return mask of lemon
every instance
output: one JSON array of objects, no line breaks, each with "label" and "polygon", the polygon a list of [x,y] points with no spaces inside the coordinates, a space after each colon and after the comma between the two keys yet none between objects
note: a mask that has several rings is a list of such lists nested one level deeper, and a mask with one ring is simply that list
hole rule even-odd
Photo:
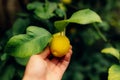
[{"label": "lemon", "polygon": [[53,37],[50,44],[50,49],[53,55],[57,57],[61,57],[65,55],[66,55],[66,54],[69,50],[70,46],[70,42],[68,38],[66,36],[57,34],[58,35],[53,36]]},{"label": "lemon", "polygon": [[60,0],[65,4],[71,4],[72,0]]}]

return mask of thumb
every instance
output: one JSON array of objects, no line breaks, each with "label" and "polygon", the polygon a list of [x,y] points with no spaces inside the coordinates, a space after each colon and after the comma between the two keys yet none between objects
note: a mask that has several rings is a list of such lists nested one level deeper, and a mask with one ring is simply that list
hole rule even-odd
[{"label": "thumb", "polygon": [[39,55],[44,59],[48,57],[50,53],[50,48],[48,47],[46,47],[44,51],[38,54]]}]

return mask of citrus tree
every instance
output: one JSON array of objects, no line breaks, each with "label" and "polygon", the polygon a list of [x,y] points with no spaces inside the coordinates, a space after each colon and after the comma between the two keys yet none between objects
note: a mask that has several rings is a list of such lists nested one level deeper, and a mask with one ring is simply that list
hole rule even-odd
[{"label": "citrus tree", "polygon": [[[1,57],[0,64],[0,80],[15,80],[13,79],[21,80],[23,76],[26,65],[30,57],[35,54],[39,53],[43,51],[45,47],[49,46],[51,50],[53,55],[57,57],[61,57],[65,55],[65,54],[68,50],[70,46],[70,43],[73,47],[73,57],[71,61],[71,65],[66,72],[65,76],[63,78],[64,80],[71,79],[71,75],[73,80],[100,80],[99,77],[102,73],[103,78],[104,72],[107,77],[106,73],[108,66],[109,68],[110,66],[108,74],[109,73],[108,79],[111,80],[119,80],[119,74],[120,74],[119,70],[120,68],[118,64],[116,64],[110,67],[111,63],[104,58],[103,57],[98,50],[101,50],[101,53],[109,53],[116,57],[119,62],[119,50],[114,47],[110,45],[112,45],[104,34],[104,32],[109,30],[109,28],[107,22],[101,20],[101,18],[96,11],[98,10],[88,9],[93,7],[89,6],[86,9],[86,6],[82,9],[78,9],[72,5],[71,6],[72,2],[71,0],[61,0],[61,2],[56,0],[54,1],[47,1],[49,0],[42,1],[34,0],[28,4],[26,5],[27,12],[18,14],[18,17],[10,30],[6,31],[6,35],[2,38],[0,40],[0,59]],[[105,44],[106,49],[103,49],[103,45],[97,43],[100,43]],[[68,10],[74,7],[74,9],[72,12]],[[80,6],[83,8],[84,0],[83,2]],[[103,32],[103,34],[100,29],[102,26]],[[105,15],[101,13],[101,17]],[[63,49],[64,44],[65,45],[65,49]],[[109,10],[108,6],[106,9]],[[75,5],[77,4],[73,2]],[[107,43],[107,48],[106,46]],[[111,76],[114,75],[116,76]]]}]

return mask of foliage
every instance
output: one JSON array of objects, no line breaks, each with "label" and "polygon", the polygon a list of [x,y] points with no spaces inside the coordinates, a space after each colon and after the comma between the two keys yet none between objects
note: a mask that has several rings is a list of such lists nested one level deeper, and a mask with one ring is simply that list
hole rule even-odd
[{"label": "foliage", "polygon": [[[106,0],[102,1],[96,0],[95,1],[91,0],[81,0],[77,2],[76,1],[78,0],[73,0],[71,4],[65,4],[56,0],[49,0],[51,1],[45,0],[47,1],[32,0],[32,2],[27,5],[26,6],[27,11],[18,14],[18,17],[11,28],[5,32],[4,36],[0,38],[0,59],[1,57],[0,64],[0,80],[21,80],[21,79],[23,75],[26,63],[28,60],[31,54],[42,51],[47,44],[48,44],[52,34],[62,30],[66,27],[66,35],[68,36],[73,47],[73,55],[71,60],[70,65],[64,75],[63,80],[107,80],[107,76],[109,80],[119,80],[120,69],[119,60],[119,54],[120,46],[119,37],[120,33],[119,22],[120,1],[119,0],[113,1],[115,0]],[[87,24],[90,23],[97,22],[101,22],[101,20],[97,14],[96,13],[100,15],[102,19],[102,23]],[[25,48],[27,52],[26,56],[23,52],[23,54],[17,54],[21,51],[24,51]],[[100,53],[106,53],[111,55],[105,55]],[[16,45],[11,44],[12,42],[16,43]],[[32,47],[34,47],[29,49],[28,45]],[[15,41],[14,38],[18,38]],[[36,52],[36,46],[38,50]],[[33,53],[29,52],[33,50]],[[31,43],[35,43],[36,44],[31,44]],[[43,45],[42,47],[39,45]]]},{"label": "foliage", "polygon": [[109,75],[108,80],[119,80],[120,78],[119,74],[120,76],[120,66],[118,65],[112,65],[109,69]]},{"label": "foliage", "polygon": [[77,12],[74,13],[70,18],[71,19],[60,20],[62,21],[57,21],[55,22],[55,26],[59,31],[63,31],[64,30],[64,26],[65,27],[70,23],[84,24],[87,24],[97,22],[101,22],[101,20],[99,16],[94,12],[88,9],[84,9],[86,10],[81,10]]},{"label": "foliage", "polygon": [[[115,64],[113,65],[109,68],[109,71],[108,80],[119,80],[120,78],[119,73],[120,75],[120,65]],[[112,55],[113,56],[118,59],[119,62],[120,58],[120,55],[119,50],[118,50],[114,48],[110,47],[110,48],[101,49],[103,50],[100,52],[104,53],[108,53]]]},{"label": "foliage", "polygon": [[16,35],[11,38],[10,39],[7,44],[5,48],[5,53],[9,53],[7,54],[15,57],[23,58],[28,57],[36,53],[38,53],[42,51],[46,46],[49,42],[51,38],[52,35],[47,31],[45,29],[36,27],[37,26],[31,26],[27,28],[26,34],[22,34]]}]

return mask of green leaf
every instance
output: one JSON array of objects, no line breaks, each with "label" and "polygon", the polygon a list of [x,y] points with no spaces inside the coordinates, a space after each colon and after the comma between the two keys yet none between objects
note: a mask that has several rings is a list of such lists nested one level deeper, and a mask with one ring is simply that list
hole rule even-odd
[{"label": "green leaf", "polygon": [[12,29],[13,35],[21,34],[24,33],[30,22],[31,21],[27,18],[25,19],[21,18],[18,18],[13,25]]},{"label": "green leaf", "polygon": [[1,57],[2,62],[3,61],[7,59],[8,56],[5,52]]},{"label": "green leaf", "polygon": [[34,10],[35,15],[36,15],[40,18],[44,19],[48,19],[54,16],[55,16],[54,12],[57,8],[57,4],[52,2],[45,3],[45,4],[38,2],[34,2],[27,5],[27,7],[28,10]]},{"label": "green leaf", "polygon": [[44,7],[45,6],[39,7],[37,7],[34,12],[37,16],[43,19],[48,19],[56,15],[53,13],[57,7],[57,4],[55,3],[50,3],[50,1],[48,5]]},{"label": "green leaf", "polygon": [[60,9],[56,9],[55,12],[59,17],[64,17],[66,13],[64,13],[66,12]]},{"label": "green leaf", "polygon": [[15,58],[16,62],[23,66],[27,66],[26,65],[30,57],[20,58],[16,57],[18,58]]},{"label": "green leaf", "polygon": [[22,34],[14,36],[9,40],[5,48],[5,53],[6,53],[15,57],[23,58],[28,57],[34,54],[36,54],[40,52],[46,47],[50,40],[52,35],[46,30],[46,29],[34,26],[31,26],[27,28],[27,30],[26,34]]},{"label": "green leaf", "polygon": [[15,73],[15,67],[12,65],[8,65],[5,67],[4,68],[1,72],[0,75],[0,80],[12,80],[13,77]]},{"label": "green leaf", "polygon": [[72,23],[83,24],[87,24],[97,22],[102,22],[101,19],[98,14],[93,11],[89,9],[83,9],[85,10],[80,10],[74,13],[73,14],[69,19],[59,21],[55,21],[55,24],[54,24],[56,28],[60,31],[64,30],[64,28],[69,24],[67,23]]},{"label": "green leaf", "polygon": [[119,55],[119,50],[116,49],[112,47],[108,47],[110,48],[105,48],[101,50],[101,52],[106,54],[110,54],[117,58],[119,61],[120,57],[119,59],[120,53]]},{"label": "green leaf", "polygon": [[120,80],[120,65],[113,65],[109,68],[109,72],[107,73],[109,73],[108,78],[108,80]]},{"label": "green leaf", "polygon": [[34,1],[36,2],[30,3],[28,4],[27,7],[28,10],[33,10],[37,8],[38,7],[43,7],[43,3],[37,2],[39,1]]}]

